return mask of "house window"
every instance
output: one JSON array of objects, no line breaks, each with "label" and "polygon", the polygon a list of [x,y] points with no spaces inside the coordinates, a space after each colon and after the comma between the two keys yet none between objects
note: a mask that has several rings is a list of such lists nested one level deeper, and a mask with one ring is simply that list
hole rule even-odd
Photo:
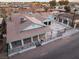
[{"label": "house window", "polygon": [[54,20],[56,20],[56,17],[54,17]]},{"label": "house window", "polygon": [[62,19],[59,19],[59,22],[62,22]]},{"label": "house window", "polygon": [[49,20],[48,25],[51,25],[51,21],[50,22]]},{"label": "house window", "polygon": [[18,11],[14,11],[14,13],[18,13]]},{"label": "house window", "polygon": [[16,41],[12,42],[12,45],[15,49],[15,47],[18,47],[22,45],[21,40]]},{"label": "house window", "polygon": [[7,18],[10,20],[8,21],[12,21],[11,17]]},{"label": "house window", "polygon": [[65,19],[63,23],[66,24],[67,24],[67,20]]},{"label": "house window", "polygon": [[22,23],[26,22],[25,18],[21,18],[21,23]]},{"label": "house window", "polygon": [[23,39],[24,42],[24,44],[31,43],[31,38],[27,38]]},{"label": "house window", "polygon": [[44,22],[45,25],[47,25],[47,22]]}]

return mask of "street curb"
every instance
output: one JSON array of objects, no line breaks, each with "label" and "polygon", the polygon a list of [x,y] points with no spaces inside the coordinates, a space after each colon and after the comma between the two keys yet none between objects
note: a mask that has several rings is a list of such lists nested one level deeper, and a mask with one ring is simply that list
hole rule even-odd
[{"label": "street curb", "polygon": [[16,52],[13,53],[8,55],[10,57],[14,55],[19,54],[32,49],[36,48],[36,46],[32,46],[34,47],[31,47],[27,49],[26,49]]}]

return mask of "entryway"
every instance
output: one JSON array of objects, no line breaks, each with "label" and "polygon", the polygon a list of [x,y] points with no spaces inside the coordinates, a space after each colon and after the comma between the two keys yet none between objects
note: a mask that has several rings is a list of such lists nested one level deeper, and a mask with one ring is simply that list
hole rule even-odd
[{"label": "entryway", "polygon": [[41,44],[39,40],[38,41],[38,36],[34,36],[33,39],[34,43],[36,46],[37,47],[41,46]]}]

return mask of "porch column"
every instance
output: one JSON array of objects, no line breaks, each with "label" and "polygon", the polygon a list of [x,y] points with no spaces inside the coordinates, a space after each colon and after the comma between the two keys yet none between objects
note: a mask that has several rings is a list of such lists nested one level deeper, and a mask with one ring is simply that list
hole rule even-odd
[{"label": "porch column", "polygon": [[67,19],[67,25],[69,25],[69,21]]},{"label": "porch column", "polygon": [[13,49],[12,45],[13,44],[9,43],[10,49]]},{"label": "porch column", "polygon": [[45,32],[45,38],[47,42],[47,34]]},{"label": "porch column", "polygon": [[64,22],[63,18],[62,20],[62,24]]},{"label": "porch column", "polygon": [[49,22],[47,22],[47,25],[49,25]]},{"label": "porch column", "polygon": [[24,44],[23,40],[21,40],[22,46],[24,46]]},{"label": "porch column", "polygon": [[67,17],[67,24],[69,27],[69,19]]},{"label": "porch column", "polygon": [[51,22],[50,20],[51,24],[49,25],[52,25],[52,20]]},{"label": "porch column", "polygon": [[38,40],[40,43],[40,39],[38,34]]},{"label": "porch column", "polygon": [[74,30],[76,28],[77,24],[75,22],[74,26]]},{"label": "porch column", "polygon": [[51,29],[51,40],[53,36],[52,35],[52,34],[53,33]]},{"label": "porch column", "polygon": [[34,43],[33,38],[32,36],[31,38],[31,42]]},{"label": "porch column", "polygon": [[59,23],[59,18],[57,20]]}]

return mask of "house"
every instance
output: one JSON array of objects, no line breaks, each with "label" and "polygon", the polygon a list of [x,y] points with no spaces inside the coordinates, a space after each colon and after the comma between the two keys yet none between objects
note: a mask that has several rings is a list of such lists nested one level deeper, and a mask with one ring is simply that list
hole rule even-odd
[{"label": "house", "polygon": [[65,26],[61,25],[56,23],[55,20],[57,20],[56,16],[52,15],[54,14],[50,12],[34,13],[30,12],[32,13],[24,13],[26,14],[19,13],[15,13],[10,16],[7,21],[7,39],[8,51],[9,55],[8,53],[9,56],[19,53],[20,53],[27,50],[37,47],[41,45],[46,44],[44,43],[52,39],[52,37],[56,37],[57,33],[62,30],[62,32],[65,28]]},{"label": "house", "polygon": [[[25,49],[30,47],[37,46],[38,46],[39,43],[42,44],[39,42],[43,41],[44,42],[48,41],[49,38],[50,40],[51,32],[50,33],[51,29],[47,26],[50,25],[51,25],[51,20],[53,18],[50,19],[51,16],[48,15],[51,13],[42,13],[44,14],[40,13],[30,14],[24,14],[16,13],[12,15],[11,16],[9,20],[8,18],[7,25],[7,41],[9,53],[11,53],[16,52],[19,48],[21,51],[21,48]],[[46,16],[41,16],[44,15]],[[50,20],[48,20],[49,18]],[[36,15],[38,16],[35,16]],[[48,33],[50,34],[47,34]]]}]

